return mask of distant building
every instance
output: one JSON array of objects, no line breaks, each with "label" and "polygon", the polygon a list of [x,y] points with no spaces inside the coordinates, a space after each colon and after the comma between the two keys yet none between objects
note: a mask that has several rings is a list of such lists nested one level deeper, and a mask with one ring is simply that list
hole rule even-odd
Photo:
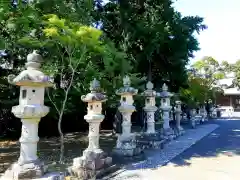
[{"label": "distant building", "polygon": [[223,89],[223,93],[217,97],[216,101],[217,105],[224,106],[229,106],[233,107],[235,111],[240,111],[240,90],[238,87],[234,86],[234,84],[233,82],[235,74],[233,73],[231,73],[227,75],[225,79],[223,79],[219,80],[218,85],[220,87]]}]

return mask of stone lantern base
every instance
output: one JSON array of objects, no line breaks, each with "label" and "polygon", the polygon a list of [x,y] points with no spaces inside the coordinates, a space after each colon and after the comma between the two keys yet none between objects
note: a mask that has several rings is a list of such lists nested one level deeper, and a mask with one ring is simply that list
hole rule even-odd
[{"label": "stone lantern base", "polygon": [[126,136],[124,134],[120,135],[119,136],[117,141],[117,145],[115,149],[113,151],[114,154],[121,156],[125,156],[130,157],[138,155],[142,153],[143,151],[144,150],[140,148],[142,147],[137,147],[136,138],[135,134],[132,133]]},{"label": "stone lantern base", "polygon": [[17,162],[12,165],[4,174],[0,179],[1,180],[21,180],[32,179],[36,179],[41,178],[44,174],[46,170],[44,167],[44,165],[40,160],[36,160],[36,161],[31,162],[22,165]]},{"label": "stone lantern base", "polygon": [[90,150],[86,149],[83,153],[83,155],[82,157],[78,157],[73,159],[73,167],[72,165],[69,169],[69,173],[73,176],[77,177],[84,180],[92,179],[92,178],[96,177],[97,174],[103,170],[111,166],[112,162],[112,158],[107,156],[107,154],[100,149],[96,150]]},{"label": "stone lantern base", "polygon": [[201,114],[199,116],[200,122],[198,123],[203,124],[206,120],[207,122],[207,119],[205,115]]},{"label": "stone lantern base", "polygon": [[192,128],[196,128],[197,122],[197,117],[196,116],[192,116],[190,119],[191,126]]},{"label": "stone lantern base", "polygon": [[205,112],[204,116],[204,120],[207,121],[209,120],[207,112]]},{"label": "stone lantern base", "polygon": [[181,126],[179,127],[174,128],[174,132],[177,137],[180,136],[182,136],[185,132],[185,131]]},{"label": "stone lantern base", "polygon": [[171,128],[167,128],[169,129],[162,128],[160,132],[162,136],[163,136],[165,140],[172,140],[176,138],[177,137],[173,129]]},{"label": "stone lantern base", "polygon": [[156,149],[161,149],[163,148],[166,141],[163,136],[159,133],[144,133],[138,137],[137,140],[137,145],[141,147],[141,149],[149,149],[147,148]]},{"label": "stone lantern base", "polygon": [[196,124],[201,124],[202,118],[203,117],[199,114],[198,113],[195,117],[195,120]]}]

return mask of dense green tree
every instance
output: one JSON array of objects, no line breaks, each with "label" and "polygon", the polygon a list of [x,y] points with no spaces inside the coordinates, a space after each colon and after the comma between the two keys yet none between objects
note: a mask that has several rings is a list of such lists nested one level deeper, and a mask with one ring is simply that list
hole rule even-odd
[{"label": "dense green tree", "polygon": [[194,73],[189,73],[188,76],[188,87],[186,88],[181,88],[180,91],[180,97],[183,102],[191,106],[192,107],[197,107],[198,104],[204,104],[204,102],[208,99],[213,99],[213,90],[212,88],[208,86],[207,80],[206,78],[194,75]]},{"label": "dense green tree", "polygon": [[204,57],[200,60],[195,62],[192,67],[195,69],[196,74],[201,76],[207,79],[208,80],[207,82],[210,87],[216,85],[217,85],[218,80],[222,79],[225,77],[225,73],[218,61],[211,57],[205,56],[207,57]]},{"label": "dense green tree", "polygon": [[240,87],[240,60],[237,60],[236,62],[232,64],[228,64],[229,66],[230,72],[233,72],[234,73],[234,77],[233,84],[235,86]]},{"label": "dense green tree", "polygon": [[182,17],[180,13],[174,10],[172,6],[172,1],[168,0],[156,1],[140,1],[124,0],[122,1],[110,1],[104,6],[98,8],[97,20],[102,22],[102,28],[109,38],[115,42],[117,46],[127,52],[128,57],[134,65],[134,70],[144,75],[148,75],[149,63],[152,65],[153,81],[158,87],[161,87],[163,81],[168,81],[168,84],[176,91],[187,82],[187,74],[185,66],[188,64],[188,59],[193,56],[194,51],[198,50],[198,43],[193,34],[195,32],[199,32],[207,27],[202,24],[203,19],[199,17]]},{"label": "dense green tree", "polygon": [[[111,1],[104,4],[99,0],[85,1],[81,0],[79,1],[65,0],[61,1],[53,0],[40,0],[38,1],[32,1],[30,5],[20,3],[17,8],[8,7],[8,11],[10,10],[15,12],[15,18],[21,19],[18,24],[19,28],[15,28],[14,36],[15,40],[9,40],[15,45],[18,38],[23,36],[21,33],[29,31],[30,26],[36,32],[39,27],[37,15],[41,17],[43,14],[53,13],[63,18],[89,25],[94,24],[100,26],[105,33],[105,35],[115,43],[120,51],[124,51],[127,55],[128,61],[132,64],[134,68],[132,72],[139,73],[146,76],[148,74],[149,64],[151,64],[153,75],[153,80],[158,87],[161,87],[162,81],[168,81],[175,92],[181,86],[185,86],[187,78],[186,67],[189,57],[193,57],[193,52],[198,50],[198,43],[193,35],[194,31],[198,33],[207,27],[202,24],[203,19],[199,17],[182,17],[180,13],[174,10],[171,0],[163,0],[158,2],[146,1]],[[123,70],[129,66],[123,64]],[[19,31],[20,27],[25,31]],[[11,23],[15,26],[16,23]]]},{"label": "dense green tree", "polygon": [[[81,0],[77,1],[69,0],[36,0],[28,3],[19,2],[16,7],[6,3],[0,4],[0,49],[7,49],[9,57],[0,58],[0,64],[7,64],[12,67],[8,69],[1,69],[0,80],[4,84],[0,88],[6,93],[2,97],[6,100],[13,99],[17,100],[18,91],[14,90],[10,91],[13,87],[7,83],[6,78],[10,73],[17,74],[24,68],[26,55],[34,49],[38,49],[43,56],[45,61],[43,68],[45,72],[53,77],[56,85],[56,89],[48,91],[57,107],[61,107],[64,91],[64,84],[68,84],[71,79],[71,74],[68,65],[69,59],[66,55],[66,50],[68,47],[66,43],[53,41],[53,37],[45,36],[47,23],[44,17],[49,13],[53,14],[69,23],[85,26],[94,26],[100,28],[103,32],[101,36],[102,48],[98,49],[92,48],[88,54],[77,68],[72,87],[69,91],[68,101],[66,105],[65,114],[81,119],[85,112],[84,104],[80,100],[80,96],[88,92],[89,83],[93,76],[97,76],[109,98],[108,103],[116,107],[117,103],[117,98],[115,94],[115,89],[121,85],[121,77],[128,72],[132,78],[134,85],[141,91],[146,78],[151,67],[153,82],[158,88],[162,86],[163,81],[167,82],[172,91],[176,91],[187,84],[187,72],[185,67],[188,63],[188,59],[193,56],[193,52],[198,50],[198,42],[192,33],[196,32],[198,33],[207,27],[202,24],[203,19],[199,17],[184,17],[172,7],[172,0],[163,0],[155,2],[149,0],[145,1],[114,1],[110,1],[104,4],[101,0],[89,1]],[[57,111],[52,111],[49,115],[52,119],[56,119]],[[74,53],[72,58],[76,60],[80,58],[81,53]],[[76,27],[72,26],[66,32],[70,32]],[[54,30],[49,27],[50,32],[54,34]],[[58,31],[64,34],[65,31]]]},{"label": "dense green tree", "polygon": [[213,93],[212,94],[211,96],[215,101],[216,99],[216,95],[220,90],[221,92],[221,87],[219,87],[219,80],[225,78],[226,75],[225,68],[228,67],[226,63],[221,64],[215,59],[213,57],[205,56],[200,60],[196,61],[192,66],[194,73],[195,77],[199,77],[204,78],[204,83],[206,88],[207,87],[209,90],[205,92],[205,100],[209,99],[209,92]]}]

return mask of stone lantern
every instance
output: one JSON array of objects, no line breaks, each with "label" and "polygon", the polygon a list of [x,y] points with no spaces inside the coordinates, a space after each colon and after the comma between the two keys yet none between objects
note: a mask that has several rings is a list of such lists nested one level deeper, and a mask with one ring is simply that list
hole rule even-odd
[{"label": "stone lantern", "polygon": [[190,118],[192,128],[195,128],[196,126],[197,116],[196,109],[192,109],[191,112],[192,110],[191,116],[191,120]]},{"label": "stone lantern", "polygon": [[118,135],[117,143],[116,147],[114,151],[117,154],[127,156],[132,156],[137,154],[141,151],[137,148],[136,143],[136,138],[135,134],[131,132],[131,127],[132,125],[131,120],[131,116],[134,111],[135,111],[135,107],[133,105],[134,101],[132,97],[138,93],[138,90],[132,87],[130,87],[131,83],[130,78],[126,75],[123,79],[123,85],[125,86],[116,91],[116,94],[121,96],[120,104],[121,102],[121,104],[118,109],[119,111],[122,115],[122,133]]},{"label": "stone lantern", "polygon": [[19,105],[12,107],[12,113],[17,117],[21,119],[22,123],[22,130],[20,140],[20,156],[17,162],[12,165],[5,173],[1,180],[6,180],[33,179],[42,177],[44,173],[44,163],[39,160],[37,154],[37,145],[39,140],[38,133],[38,126],[40,119],[48,114],[49,110],[48,106],[44,106],[44,97],[45,87],[51,87],[52,83],[50,82],[50,78],[40,71],[40,67],[43,60],[41,56],[35,51],[27,56],[26,70],[23,71],[16,77],[12,75],[9,76],[9,83],[20,86],[20,90]]},{"label": "stone lantern", "polygon": [[217,116],[217,111],[216,107],[213,107],[212,116],[214,118],[218,117]]},{"label": "stone lantern", "polygon": [[200,108],[199,112],[200,112],[201,119],[200,122],[203,123],[206,119],[206,113],[207,115],[205,108],[205,107],[203,104]]},{"label": "stone lantern", "polygon": [[152,82],[149,81],[146,86],[147,90],[144,91],[142,95],[145,96],[145,107],[143,108],[147,115],[147,128],[146,133],[149,134],[154,134],[155,132],[155,122],[154,115],[157,110],[155,98],[156,96],[156,91],[153,90],[153,86]]},{"label": "stone lantern", "polygon": [[209,117],[210,119],[213,115],[213,110],[214,110],[213,106],[213,102],[210,98],[208,101],[210,107],[209,110]]},{"label": "stone lantern", "polygon": [[83,95],[81,98],[83,102],[87,102],[88,104],[87,111],[87,115],[84,116],[84,118],[89,124],[89,135],[88,133],[89,142],[88,146],[86,150],[84,150],[83,155],[82,157],[78,157],[73,159],[73,165],[69,170],[72,175],[85,180],[93,178],[96,175],[97,171],[101,171],[103,168],[107,168],[112,163],[112,159],[111,157],[107,157],[107,155],[99,146],[99,132],[100,124],[103,120],[105,116],[102,113],[102,103],[106,101],[108,97],[101,92],[100,82],[95,79],[91,82],[90,86],[90,90],[91,92],[86,95]]},{"label": "stone lantern", "polygon": [[152,82],[149,81],[146,86],[147,90],[145,90],[142,94],[145,98],[145,107],[143,108],[146,114],[147,120],[146,118],[147,124],[147,128],[146,132],[141,135],[138,139],[138,143],[141,147],[142,149],[149,148],[161,148],[164,142],[159,133],[156,133],[155,128],[155,121],[154,116],[155,118],[155,112],[156,112],[158,108],[155,106],[156,104],[155,98],[157,94],[156,91],[153,90],[153,86]]},{"label": "stone lantern", "polygon": [[182,114],[181,105],[181,101],[177,101],[175,102],[176,104],[175,110],[176,120],[176,127],[179,135],[183,134],[184,131],[181,125],[181,112]]},{"label": "stone lantern", "polygon": [[163,125],[163,129],[164,135],[169,136],[169,137],[173,135],[174,134],[172,129],[171,128],[169,124],[170,118],[170,116],[169,118],[171,108],[172,108],[170,104],[170,99],[173,95],[172,93],[168,92],[168,88],[166,84],[164,83],[162,87],[162,92],[160,93],[161,101],[161,107],[163,114],[163,121],[164,121]]}]

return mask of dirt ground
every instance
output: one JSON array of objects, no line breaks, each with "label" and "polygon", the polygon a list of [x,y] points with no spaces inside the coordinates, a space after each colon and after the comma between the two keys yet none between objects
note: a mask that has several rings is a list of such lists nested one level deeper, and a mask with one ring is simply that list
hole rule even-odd
[{"label": "dirt ground", "polygon": [[[66,165],[70,165],[72,163],[72,159],[74,158],[82,155],[82,151],[87,147],[88,143],[88,137],[86,133],[71,133],[65,135],[65,159]],[[44,139],[40,139],[38,146],[38,153],[39,157],[43,160],[46,165],[48,164],[52,164],[58,161],[59,160],[60,148],[60,142],[58,137],[54,137],[52,138]],[[11,163],[16,162],[19,156],[20,146],[20,145],[18,141],[6,141],[8,140],[2,141],[0,139],[0,173],[2,173],[9,167]],[[100,145],[103,150],[110,153],[114,147],[116,142],[116,137],[111,135],[110,131],[103,131],[105,132],[101,132],[100,141]]]}]

